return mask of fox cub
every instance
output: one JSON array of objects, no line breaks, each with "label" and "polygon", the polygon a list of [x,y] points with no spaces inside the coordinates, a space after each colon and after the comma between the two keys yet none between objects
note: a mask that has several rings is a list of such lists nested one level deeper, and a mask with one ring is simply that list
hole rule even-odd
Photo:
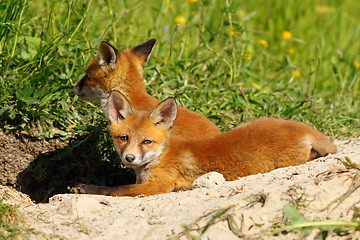
[{"label": "fox cub", "polygon": [[[152,39],[144,43],[131,49],[128,49],[120,52],[115,48],[105,41],[101,43],[98,50],[98,56],[91,61],[87,69],[84,77],[73,86],[73,92],[81,98],[91,100],[100,100],[104,108],[112,90],[120,91],[124,94],[135,110],[151,110],[160,102],[146,92],[143,75],[143,69],[151,53],[156,40]],[[221,132],[212,122],[205,117],[199,114],[181,107],[178,110],[178,115],[174,124],[173,135],[188,139],[217,135]]]},{"label": "fox cub", "polygon": [[336,152],[336,146],[322,134],[304,123],[279,119],[263,118],[241,126],[231,131],[213,137],[198,139],[184,140],[170,134],[177,112],[176,102],[172,97],[163,101],[150,111],[134,111],[125,96],[115,90],[109,98],[108,107],[109,129],[113,137],[115,147],[124,165],[134,169],[136,174],[136,184],[113,187],[106,187],[81,184],[77,186],[80,193],[120,196],[152,195],[174,191],[190,189],[193,181],[201,175],[213,171],[221,172],[227,180],[233,180],[246,175],[268,172],[277,168],[301,164],[318,157]]}]

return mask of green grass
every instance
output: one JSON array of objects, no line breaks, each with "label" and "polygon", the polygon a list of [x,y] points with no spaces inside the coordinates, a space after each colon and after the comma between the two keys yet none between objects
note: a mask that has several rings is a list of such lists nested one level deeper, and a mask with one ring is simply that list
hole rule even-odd
[{"label": "green grass", "polygon": [[[70,86],[81,77],[89,61],[94,55],[101,40],[106,40],[121,49],[132,47],[153,37],[159,40],[145,71],[149,92],[160,99],[170,96],[177,96],[178,102],[191,109],[202,113],[211,119],[222,129],[227,130],[245,121],[264,116],[272,116],[299,120],[309,123],[331,135],[359,135],[359,69],[354,63],[360,61],[360,29],[359,20],[360,5],[355,1],[307,1],[300,3],[294,0],[286,1],[270,1],[260,0],[247,2],[206,0],[193,3],[185,1],[105,1],[100,3],[92,1],[20,1],[13,0],[0,2],[2,15],[0,36],[1,72],[0,79],[1,103],[0,120],[6,128],[25,129],[49,137],[59,136],[64,137],[81,132],[84,125],[96,122],[97,114],[101,115],[96,104],[80,100],[72,94]],[[292,39],[283,40],[280,35],[286,30],[292,33]],[[183,16],[187,23],[177,25],[174,19],[178,16]],[[269,46],[260,45],[258,40],[265,40]]]},{"label": "green grass", "polygon": [[300,239],[304,238],[310,234],[314,228],[320,230],[316,235],[316,239],[326,239],[329,234],[333,233],[337,235],[344,236],[344,234],[350,234],[354,231],[360,230],[360,223],[354,213],[353,221],[310,221],[304,217],[300,211],[295,207],[288,203],[283,208],[284,213],[288,221],[288,225],[279,228],[275,228],[272,234],[277,235],[281,233],[285,233],[289,231],[293,231],[298,233]]},{"label": "green grass", "polygon": [[18,226],[23,224],[23,221],[19,213],[13,205],[2,203],[2,199],[0,199],[0,239],[21,239],[23,229],[22,228]]},{"label": "green grass", "polygon": [[[359,136],[360,118],[359,68],[360,56],[360,5],[357,0],[303,0],[264,0],[244,1],[202,0],[192,3],[183,0],[147,1],[134,0],[130,1],[54,0],[45,1],[33,0],[9,0],[0,2],[0,105],[0,120],[2,128],[29,131],[32,135],[49,138],[78,139],[77,143],[61,153],[62,158],[60,162],[55,157],[42,162],[30,170],[33,177],[39,180],[39,184],[51,181],[52,171],[61,171],[74,177],[74,181],[84,181],[85,176],[93,176],[85,182],[107,182],[101,178],[114,179],[96,170],[99,159],[113,161],[116,156],[106,131],[106,121],[98,103],[81,100],[72,93],[71,86],[83,75],[87,65],[94,56],[101,41],[106,40],[120,49],[133,47],[151,38],[158,40],[144,73],[149,93],[160,99],[175,95],[179,104],[207,116],[225,132],[243,122],[262,117],[278,117],[303,121],[324,132],[332,138],[339,136]],[[66,191],[65,186],[74,184],[61,181],[67,176],[60,174],[58,181],[62,187],[50,186],[59,191]],[[291,31],[291,39],[282,39],[282,31]],[[178,25],[174,19],[181,15],[186,22]],[[49,171],[49,164],[54,169]]]}]

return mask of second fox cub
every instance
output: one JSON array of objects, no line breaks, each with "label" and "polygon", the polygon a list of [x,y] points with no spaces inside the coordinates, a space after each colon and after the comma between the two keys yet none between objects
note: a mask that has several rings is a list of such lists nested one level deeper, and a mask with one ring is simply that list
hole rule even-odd
[{"label": "second fox cub", "polygon": [[[100,100],[104,106],[113,89],[122,92],[129,101],[134,109],[139,110],[151,110],[160,102],[146,92],[143,75],[143,69],[151,53],[156,40],[152,39],[144,43],[133,48],[125,50],[120,52],[108,43],[104,42],[101,43],[98,50],[98,56],[91,61],[84,77],[73,86],[73,92],[83,99],[94,100]],[[178,110],[178,115],[174,125],[173,134],[187,139],[218,135],[221,131],[212,122],[205,117],[199,114],[181,107]]]},{"label": "second fox cub", "polygon": [[268,172],[277,168],[301,164],[318,157],[336,152],[336,146],[322,134],[304,123],[278,119],[260,119],[248,124],[243,125],[233,130],[211,138],[196,140],[184,140],[174,137],[170,133],[177,111],[175,100],[171,98],[166,99],[149,112],[145,111],[134,111],[125,97],[117,92],[113,92],[109,100],[108,107],[109,127],[116,148],[124,165],[135,170],[137,179],[135,184],[113,187],[106,187],[81,184],[77,186],[80,193],[97,194],[120,196],[152,195],[174,191],[190,189],[193,181],[201,175],[213,171],[221,172],[227,180],[233,180],[246,175]]}]

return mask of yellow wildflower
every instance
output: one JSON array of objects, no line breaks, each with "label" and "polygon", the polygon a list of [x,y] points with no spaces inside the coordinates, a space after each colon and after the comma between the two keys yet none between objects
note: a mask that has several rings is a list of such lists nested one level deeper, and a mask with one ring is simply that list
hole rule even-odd
[{"label": "yellow wildflower", "polygon": [[237,32],[235,28],[228,28],[227,33],[229,34],[227,35],[233,36],[240,33],[238,31]]},{"label": "yellow wildflower", "polygon": [[186,22],[186,20],[183,16],[179,16],[175,18],[174,21],[179,24],[185,24]]},{"label": "yellow wildflower", "polygon": [[269,46],[267,41],[262,39],[258,40],[258,43],[263,46],[267,48]]},{"label": "yellow wildflower", "polygon": [[195,3],[199,0],[188,0],[189,3]]},{"label": "yellow wildflower", "polygon": [[294,49],[292,48],[288,48],[287,50],[288,54],[292,55],[294,53]]},{"label": "yellow wildflower", "polygon": [[172,4],[170,0],[167,0],[165,1],[166,3],[170,9],[173,8],[174,8],[174,4]]},{"label": "yellow wildflower", "polygon": [[165,57],[164,60],[165,63],[169,62],[168,61],[168,57]]},{"label": "yellow wildflower", "polygon": [[292,70],[291,73],[293,77],[300,77],[301,75],[301,73],[297,70]]},{"label": "yellow wildflower", "polygon": [[244,18],[247,14],[244,10],[240,9],[237,13],[238,14],[240,18]]},{"label": "yellow wildflower", "polygon": [[330,14],[334,12],[335,10],[336,9],[327,5],[323,4],[324,5],[317,5],[315,8],[316,13],[320,15]]},{"label": "yellow wildflower", "polygon": [[252,58],[251,54],[247,52],[243,52],[242,54],[242,58],[248,61],[250,61]]},{"label": "yellow wildflower", "polygon": [[283,40],[287,40],[292,38],[292,33],[289,31],[283,31],[282,34],[282,38]]},{"label": "yellow wildflower", "polygon": [[354,66],[355,68],[359,68],[360,66],[360,62],[355,60],[354,62]]}]

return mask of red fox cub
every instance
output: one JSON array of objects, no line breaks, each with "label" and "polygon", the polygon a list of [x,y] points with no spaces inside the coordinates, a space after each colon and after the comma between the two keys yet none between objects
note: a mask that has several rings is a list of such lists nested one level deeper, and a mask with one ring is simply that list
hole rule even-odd
[{"label": "red fox cub", "polygon": [[136,174],[136,184],[113,187],[107,187],[81,184],[76,187],[80,193],[122,196],[152,195],[174,191],[190,189],[193,181],[201,175],[213,171],[221,172],[227,180],[234,180],[240,177],[252,174],[263,173],[279,168],[301,164],[318,157],[336,152],[336,146],[322,134],[304,123],[279,119],[263,118],[241,126],[231,131],[213,137],[198,139],[184,140],[171,135],[170,131],[176,118],[177,108],[174,98],[169,98],[161,102],[150,112],[133,110],[125,97],[115,90],[109,99],[108,108],[108,115],[110,124],[109,129],[113,137],[115,147],[124,165],[134,169]]},{"label": "red fox cub", "polygon": [[[143,69],[151,53],[156,40],[152,39],[134,48],[125,50],[120,52],[108,43],[104,42],[101,43],[98,50],[98,56],[91,61],[87,69],[84,77],[73,86],[73,92],[81,98],[91,100],[100,100],[103,107],[106,105],[107,99],[110,95],[112,90],[117,90],[124,94],[135,110],[151,110],[160,102],[146,92],[143,75]],[[186,139],[218,135],[221,131],[209,120],[205,117],[199,114],[181,107],[178,110],[178,115],[174,124],[173,134]]]}]

